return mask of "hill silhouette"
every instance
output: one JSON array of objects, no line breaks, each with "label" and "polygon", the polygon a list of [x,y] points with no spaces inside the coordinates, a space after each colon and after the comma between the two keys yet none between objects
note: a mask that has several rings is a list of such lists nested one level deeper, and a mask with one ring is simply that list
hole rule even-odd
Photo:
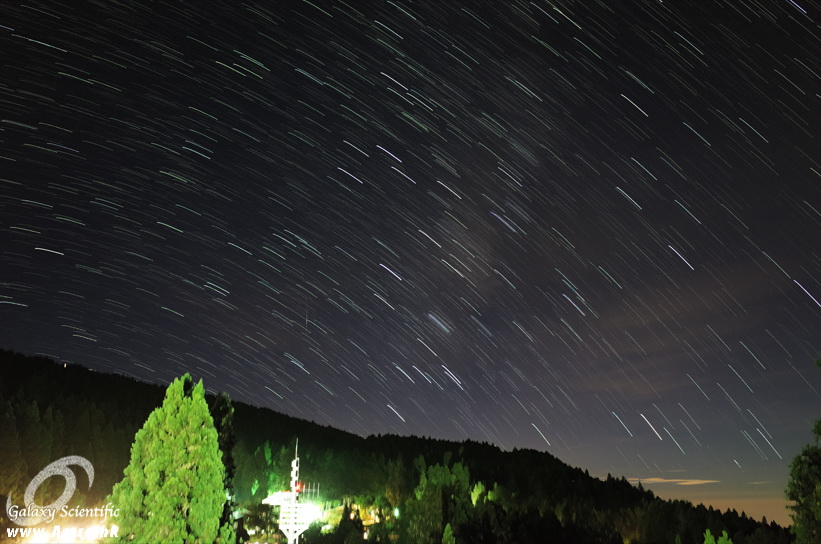
[{"label": "hill silhouette", "polygon": [[[791,543],[790,532],[774,523],[754,520],[732,510],[722,512],[684,501],[665,501],[619,477],[595,478],[547,453],[529,449],[501,450],[494,445],[472,441],[459,442],[410,436],[361,436],[250,405],[236,402],[233,425],[236,441],[233,451],[235,500],[258,525],[265,516],[259,504],[271,492],[286,489],[295,444],[298,437],[303,480],[312,484],[313,498],[329,507],[343,506],[347,509],[335,534],[321,536],[318,529],[305,535],[305,542],[342,542],[339,532],[365,531],[364,525],[346,522],[355,509],[369,522],[370,541],[395,539],[409,543],[442,542],[442,533],[450,530],[460,542],[532,542],[701,544],[706,528],[716,535],[726,530],[735,544]],[[19,505],[29,481],[47,464],[66,455],[80,455],[92,462],[96,473],[91,488],[80,477],[72,501],[81,506],[101,506],[127,464],[133,437],[152,410],[161,404],[166,387],[142,382],[120,375],[99,373],[77,365],[60,364],[50,359],[0,350],[0,502],[5,505],[8,496]],[[60,478],[50,478],[38,490],[39,504],[47,504],[64,490]],[[1,541],[11,521],[4,515],[0,527]]]}]

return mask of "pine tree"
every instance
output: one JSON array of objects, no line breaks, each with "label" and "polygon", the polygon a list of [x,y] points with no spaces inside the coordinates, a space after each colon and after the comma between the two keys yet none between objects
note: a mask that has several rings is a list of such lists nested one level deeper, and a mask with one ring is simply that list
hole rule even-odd
[{"label": "pine tree", "polygon": [[729,544],[733,544],[726,530],[722,531],[722,534],[719,538],[718,543],[716,543],[715,537],[711,533],[710,529],[706,529],[704,536],[704,544]]},{"label": "pine tree", "polygon": [[27,468],[22,451],[11,402],[0,404],[0,434],[3,438],[0,442],[0,495],[12,496],[19,500],[22,496],[27,485]]},{"label": "pine tree", "polygon": [[715,539],[710,530],[711,529],[706,529],[705,533],[704,534],[704,544],[716,544]]},{"label": "pine tree", "polygon": [[816,444],[805,446],[799,455],[794,458],[790,466],[790,475],[787,491],[787,498],[794,502],[790,507],[793,522],[792,531],[796,536],[796,544],[815,544],[821,536],[821,446],[821,420],[815,424]]},{"label": "pine tree", "polygon": [[456,540],[451,527],[450,522],[445,527],[442,538],[442,544],[456,544]]},{"label": "pine tree", "polygon": [[168,387],[163,404],[152,412],[143,426],[137,433],[131,449],[131,460],[124,472],[124,478],[116,485],[108,499],[120,514],[110,520],[120,527],[116,541],[144,544],[165,543],[172,544],[228,544],[234,541],[233,528],[219,525],[226,497],[223,478],[224,472],[216,431],[204,397],[204,389],[201,381],[195,385],[187,373]]}]

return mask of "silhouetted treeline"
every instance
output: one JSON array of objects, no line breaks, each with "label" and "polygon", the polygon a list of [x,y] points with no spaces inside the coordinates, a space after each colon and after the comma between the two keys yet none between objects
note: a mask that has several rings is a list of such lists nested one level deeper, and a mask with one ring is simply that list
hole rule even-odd
[{"label": "silhouetted treeline", "polygon": [[[707,527],[716,535],[726,529],[735,544],[786,544],[792,541],[788,531],[774,523],[761,522],[734,511],[722,512],[684,501],[665,501],[621,478],[596,479],[581,469],[569,466],[548,453],[526,450],[505,452],[490,444],[467,441],[462,443],[418,437],[372,436],[367,438],[236,402],[233,420],[233,450],[235,502],[248,512],[248,520],[261,519],[275,529],[275,523],[260,503],[270,492],[287,489],[296,437],[299,441],[301,479],[319,488],[313,499],[344,510],[336,531],[324,535],[314,526],[302,539],[309,544],[361,541],[366,529],[369,541],[415,544],[439,544],[452,538],[461,543],[502,543],[701,544]],[[151,411],[161,403],[165,387],[146,384],[122,376],[97,373],[75,365],[66,365],[0,350],[0,505],[10,493],[15,503],[20,505],[26,486],[45,465],[65,455],[82,455],[94,464],[95,478],[91,491],[81,475],[71,504],[90,506],[101,504],[128,464],[131,442]],[[38,491],[38,504],[47,504],[63,491],[61,478],[52,478]]]}]

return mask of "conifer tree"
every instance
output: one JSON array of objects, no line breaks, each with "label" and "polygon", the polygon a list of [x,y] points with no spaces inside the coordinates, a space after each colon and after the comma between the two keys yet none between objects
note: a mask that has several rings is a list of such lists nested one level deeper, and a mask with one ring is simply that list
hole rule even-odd
[{"label": "conifer tree", "polygon": [[790,475],[787,491],[787,498],[794,502],[789,507],[792,512],[791,516],[793,520],[792,530],[796,537],[796,544],[816,544],[821,534],[821,419],[815,425],[814,431],[817,444],[808,445],[804,447],[799,455],[794,458],[790,466]]},{"label": "conifer tree", "polygon": [[0,405],[0,434],[3,438],[0,442],[0,495],[20,497],[26,488],[27,467],[23,455],[12,407],[10,401]]},{"label": "conifer tree", "polygon": [[[815,443],[805,446],[798,456],[794,458],[790,466],[790,474],[786,493],[789,500],[794,502],[787,507],[793,511],[791,515],[793,522],[791,529],[796,538],[796,544],[817,544],[821,538],[821,419],[816,421],[813,427]],[[815,363],[821,368],[821,358]]]},{"label": "conifer tree", "polygon": [[714,537],[709,529],[706,529],[704,536],[704,544],[728,544],[733,544],[726,530],[722,531],[722,534],[719,538],[717,543]]},{"label": "conifer tree", "polygon": [[449,522],[445,527],[442,538],[442,544],[456,544],[456,540]]},{"label": "conifer tree", "polygon": [[119,527],[117,541],[139,544],[173,543],[184,544],[228,544],[234,541],[233,528],[219,525],[226,497],[224,482],[224,471],[215,428],[204,397],[204,389],[201,381],[194,385],[190,376],[186,374],[172,383],[167,390],[162,405],[151,413],[144,425],[137,433],[131,449],[131,460],[124,472],[124,478],[115,486],[108,500],[119,510],[119,516],[109,519]]}]

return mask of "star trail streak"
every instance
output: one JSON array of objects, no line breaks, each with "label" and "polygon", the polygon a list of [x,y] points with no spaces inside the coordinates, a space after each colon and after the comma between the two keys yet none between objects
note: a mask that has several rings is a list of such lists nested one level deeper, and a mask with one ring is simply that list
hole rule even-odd
[{"label": "star trail streak", "polygon": [[821,372],[812,366],[821,351],[821,182],[818,4],[628,0],[621,2],[411,2],[406,0],[346,2],[43,2],[0,6],[0,345],[164,384],[182,373],[202,369],[209,387],[228,390],[235,399],[360,433],[400,433],[544,449],[575,466],[648,481],[661,496],[710,501],[748,513],[786,522],[783,495],[789,461],[810,438],[811,422],[821,414]]}]

